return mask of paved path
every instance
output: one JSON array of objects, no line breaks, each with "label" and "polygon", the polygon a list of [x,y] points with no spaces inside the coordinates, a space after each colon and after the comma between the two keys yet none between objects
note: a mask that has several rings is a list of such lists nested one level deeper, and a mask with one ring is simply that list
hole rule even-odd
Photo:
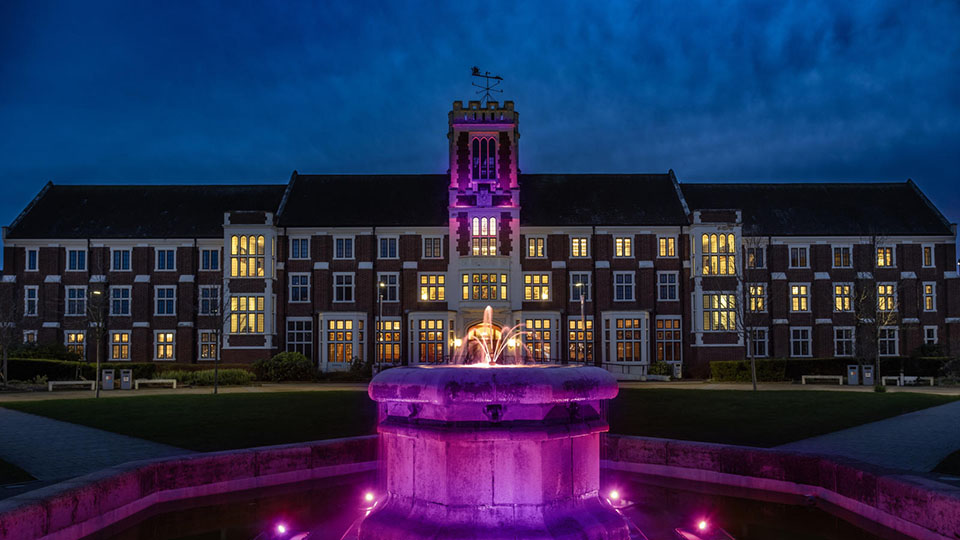
[{"label": "paved path", "polygon": [[[259,383],[255,385],[243,386],[224,386],[219,389],[219,394],[321,391],[367,391],[368,383]],[[94,398],[94,392],[90,390],[60,390],[52,392],[43,390],[39,391],[19,392],[14,391],[0,392],[0,402],[40,401],[54,399]],[[177,389],[163,388],[155,388],[135,390],[121,390],[101,391],[101,398],[121,398],[154,395],[167,395],[212,394],[212,387],[182,387]]]},{"label": "paved path", "polygon": [[960,448],[960,400],[948,404],[930,408],[799,441],[778,447],[787,450],[844,456],[880,466],[917,472],[929,472],[948,455]]},{"label": "paved path", "polygon": [[7,409],[0,408],[0,458],[21,468],[39,480],[60,480],[90,473],[108,467],[130,461],[186,454],[191,451],[144,440]]}]

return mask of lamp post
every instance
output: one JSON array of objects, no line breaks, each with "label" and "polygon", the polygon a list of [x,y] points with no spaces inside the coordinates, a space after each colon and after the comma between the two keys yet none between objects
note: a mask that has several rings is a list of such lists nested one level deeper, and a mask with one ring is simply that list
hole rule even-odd
[{"label": "lamp post", "polygon": [[383,324],[382,308],[383,296],[386,285],[383,281],[378,282],[378,297],[377,301],[379,314],[377,323],[375,326],[376,331],[375,336],[375,345],[376,347],[375,356],[378,374],[381,371],[382,365],[381,357],[382,358],[380,341]]},{"label": "lamp post", "polygon": [[581,356],[585,364],[586,362],[586,335],[587,337],[585,318],[585,285],[583,282],[579,282],[574,285],[579,291],[579,297],[581,320],[581,325],[583,333],[583,339],[580,344],[581,348]]},{"label": "lamp post", "polygon": [[96,352],[95,385],[95,397],[99,399],[101,386],[100,373],[102,337],[103,323],[102,308],[100,300],[103,291],[97,290],[91,292],[94,305],[88,307],[94,319],[94,326],[96,334],[95,339]]}]

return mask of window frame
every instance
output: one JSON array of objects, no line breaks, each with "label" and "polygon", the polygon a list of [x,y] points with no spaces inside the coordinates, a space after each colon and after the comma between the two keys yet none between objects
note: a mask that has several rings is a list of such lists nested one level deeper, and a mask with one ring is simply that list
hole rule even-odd
[{"label": "window frame", "polygon": [[[26,285],[24,288],[24,302],[23,306],[24,310],[24,317],[37,317],[39,314],[39,309],[40,305],[39,300],[39,286],[35,285]],[[28,291],[34,291],[33,306],[33,312],[30,314],[29,305],[30,299],[28,296]]]},{"label": "window frame", "polygon": [[[878,312],[888,313],[893,312],[899,312],[899,307],[898,288],[896,282],[878,282],[875,283],[877,304],[876,308]],[[881,306],[884,302],[880,300],[884,298],[891,298],[893,304],[892,309],[882,309]],[[885,294],[881,295],[879,287],[890,287],[892,291],[891,295]]]},{"label": "window frame", "polygon": [[[832,282],[831,284],[832,308],[834,313],[850,313],[854,311],[854,302],[855,286],[853,282]],[[848,305],[848,309],[838,309],[838,299],[845,299]],[[838,297],[837,290],[838,287],[846,287],[849,289],[848,294],[840,295]]]},{"label": "window frame", "polygon": [[[219,248],[202,248],[200,251],[200,260],[199,271],[221,271],[221,261],[222,257]],[[214,257],[210,255],[215,255],[216,261],[216,265],[213,265]]]},{"label": "window frame", "polygon": [[[400,258],[400,250],[399,235],[377,235],[377,260],[396,260]],[[389,250],[391,241],[392,241],[394,254],[390,257]],[[384,256],[383,252],[384,246],[384,242],[386,242],[388,255]]]},{"label": "window frame", "polygon": [[[435,235],[426,235],[421,238],[421,258],[425,260],[436,260],[443,259],[444,253],[444,247],[443,236]],[[433,256],[427,256],[427,242],[433,243],[435,240],[439,249],[439,255]]]},{"label": "window frame", "polygon": [[[808,326],[789,326],[790,344],[790,358],[809,358],[813,356],[813,350],[812,327]],[[806,344],[806,354],[795,354],[795,343]],[[806,339],[796,339],[794,332],[797,331],[806,331]]]},{"label": "window frame", "polygon": [[[789,313],[811,313],[811,284],[808,282],[789,282],[788,287]],[[794,309],[794,301],[795,297],[803,304],[804,308],[802,309]],[[803,287],[804,293],[795,295],[793,291],[794,287]]]},{"label": "window frame", "polygon": [[[787,244],[788,250],[787,249],[788,260],[788,269],[810,269],[810,245]],[[793,250],[798,250],[798,264],[800,258],[799,253],[803,254],[803,265],[793,265]]]},{"label": "window frame", "polygon": [[[678,258],[677,241],[677,237],[666,235],[662,236],[658,235],[657,240],[657,258]],[[673,255],[670,254],[670,248],[673,247]],[[664,251],[667,254],[663,254]]]},{"label": "window frame", "polygon": [[[525,258],[530,259],[543,259],[547,258],[547,236],[543,235],[526,235],[526,245]],[[536,249],[539,248],[540,255],[530,255],[531,246],[533,247],[535,252],[539,250]],[[541,245],[537,246],[538,241]]]},{"label": "window frame", "polygon": [[[490,133],[477,133],[470,138],[469,155],[470,153],[470,180],[475,184],[478,182],[491,183],[499,181],[499,141],[497,135]],[[481,160],[485,150],[488,159],[486,163]],[[485,168],[487,172],[487,177],[481,177]],[[492,141],[493,147],[491,154],[489,146]],[[480,155],[475,155],[475,152],[480,152]],[[492,158],[492,166],[490,161]]]},{"label": "window frame", "polygon": [[[523,297],[523,302],[549,302],[552,298],[552,293],[551,288],[553,279],[552,272],[546,271],[528,271],[522,273],[521,277],[522,281]],[[538,283],[532,283],[535,275],[538,279]],[[531,280],[528,284],[528,276]],[[528,298],[528,291],[530,293]]]},{"label": "window frame", "polygon": [[[110,272],[128,272],[132,270],[133,248],[110,248]],[[127,253],[126,268],[121,268],[117,266],[117,255],[125,252]],[[121,257],[121,263],[122,261],[122,255]]]},{"label": "window frame", "polygon": [[[284,330],[284,350],[287,352],[299,352],[305,356],[313,363],[314,359],[316,336],[316,324],[313,317],[287,317],[285,321]],[[309,334],[309,341],[299,339],[295,341],[290,337],[297,334]],[[310,329],[308,330],[303,327],[297,328],[297,323],[310,324]],[[309,348],[309,354],[303,352]],[[301,346],[302,350],[296,347]],[[290,327],[293,322],[293,328]],[[296,336],[302,338],[303,336]]]},{"label": "window frame", "polygon": [[[936,287],[937,283],[934,281],[926,281],[921,283],[921,307],[923,312],[931,313],[937,311],[937,294]],[[927,301],[928,297],[931,301],[932,306],[929,310],[927,307]],[[926,290],[927,286],[931,286],[931,292],[928,294]]]},{"label": "window frame", "polygon": [[[87,248],[71,248],[66,248],[65,268],[65,272],[87,272]],[[77,268],[70,268],[71,262],[70,258],[72,253],[82,254],[82,260],[83,264],[81,268],[79,263],[81,259],[79,254],[77,258]]]},{"label": "window frame", "polygon": [[[64,286],[64,317],[82,317],[87,315],[88,297],[88,286]],[[80,313],[71,313],[70,302],[79,300],[79,297],[71,300],[70,295],[70,290],[83,290],[83,295],[82,293],[83,308]]]},{"label": "window frame", "polygon": [[[899,329],[897,326],[883,326],[878,329],[877,338],[877,354],[881,357],[894,357],[899,356],[899,344],[900,340]],[[883,353],[885,341],[888,345],[892,342],[894,346],[894,350],[891,352],[888,347],[885,353],[884,351]],[[893,337],[890,337],[890,332],[893,332]],[[886,332],[886,337],[882,334]]]},{"label": "window frame", "polygon": [[[853,252],[853,245],[849,244],[833,244],[831,247],[831,269],[852,269],[854,265]],[[838,250],[840,257],[840,261],[842,264],[844,251],[842,250],[846,250],[847,260],[848,264],[844,265],[843,264],[837,265]]]},{"label": "window frame", "polygon": [[[109,298],[109,316],[114,317],[127,317],[131,316],[132,310],[132,287],[127,285],[111,285],[108,290]],[[128,293],[126,298],[117,299],[117,301],[122,302],[126,300],[127,309],[125,313],[118,313],[114,311],[114,291],[119,291],[125,289]]]},{"label": "window frame", "polygon": [[[745,251],[745,255],[746,259],[744,263],[745,268],[749,270],[762,269],[766,269],[767,267],[766,246],[746,246]],[[751,251],[759,252],[759,254],[761,265],[750,265],[751,258],[750,260]]]},{"label": "window frame", "polygon": [[[614,302],[634,302],[636,299],[636,272],[632,271],[612,271],[613,299]],[[618,287],[629,287],[630,294],[628,298],[618,298]],[[630,278],[629,283],[626,282],[618,284],[616,279],[620,276],[629,276]]]},{"label": "window frame", "polygon": [[[446,302],[446,273],[442,272],[422,272],[417,274],[417,297],[419,302]],[[431,300],[429,295],[431,287],[436,290],[435,298]],[[433,283],[430,283],[431,276],[436,278]],[[426,284],[424,281],[426,278]]]},{"label": "window frame", "polygon": [[[356,252],[355,235],[336,235],[333,237],[332,248],[333,251],[332,256],[332,260],[355,260]],[[343,242],[343,256],[338,256],[338,242]],[[346,255],[347,247],[349,244],[349,256]]]},{"label": "window frame", "polygon": [[[111,330],[108,335],[108,361],[115,362],[131,362],[132,342],[132,330]],[[127,341],[119,343],[120,347],[126,347],[126,358],[119,358],[114,355],[115,348],[118,344],[114,340],[114,335],[125,334],[127,335]]]},{"label": "window frame", "polygon": [[[25,248],[24,267],[25,272],[39,272],[39,248],[33,247],[35,248]],[[33,256],[33,267],[30,266],[31,260],[31,253]]]},{"label": "window frame", "polygon": [[[657,302],[679,302],[679,271],[656,271]],[[673,288],[673,298],[662,296],[663,287]],[[673,283],[662,283],[660,278],[667,276],[671,276],[675,277]]]},{"label": "window frame", "polygon": [[[577,289],[576,284],[579,283],[585,283],[586,295],[583,302],[588,302],[592,301],[592,272],[588,271],[575,271],[577,270],[568,272],[568,274],[570,293],[570,303],[579,303],[580,301],[579,297],[575,295]],[[587,275],[587,279],[585,282],[581,281],[574,281],[574,275]]]},{"label": "window frame", "polygon": [[[228,334],[233,335],[265,335],[267,331],[266,319],[267,320],[266,294],[259,294],[239,293],[230,296],[230,310],[228,320]],[[246,325],[240,326],[241,316],[246,316]],[[247,305],[247,309],[240,309],[243,303]],[[263,302],[263,309],[258,305]],[[247,331],[241,331],[244,327]],[[242,303],[241,299],[246,299]]]},{"label": "window frame", "polygon": [[[922,337],[924,345],[934,346],[939,344],[939,327],[936,325],[925,325],[922,329]],[[930,343],[928,333],[929,330],[933,330],[933,336],[934,340]]]},{"label": "window frame", "polygon": [[[310,303],[312,290],[311,276],[311,272],[288,272],[288,302],[300,304]],[[304,288],[306,289],[304,296],[299,299],[294,299],[294,290],[297,289],[299,290]],[[300,283],[294,284],[294,278],[306,278],[306,284]]]},{"label": "window frame", "polygon": [[[701,292],[700,304],[702,316],[700,322],[703,326],[701,332],[733,332],[738,331],[737,314],[737,305],[739,300],[735,291],[710,290]],[[713,322],[710,324],[703,324],[710,313],[717,313],[717,328],[713,328]],[[718,307],[716,308],[707,305],[707,299],[714,296],[718,297]],[[719,306],[721,298],[725,297],[728,304],[732,299],[732,304],[725,307]],[[722,320],[727,320],[727,328],[722,328]],[[724,313],[727,316],[721,317]]]},{"label": "window frame", "polygon": [[[570,234],[569,239],[570,259],[590,259],[591,248],[589,235],[584,236]],[[579,242],[575,241],[582,241],[583,245],[582,253],[579,255],[575,255],[574,245]]]},{"label": "window frame", "polygon": [[[221,296],[221,287],[218,285],[201,285],[197,288],[198,300],[198,315],[203,316],[218,316],[226,314],[215,313],[210,309],[211,301],[215,301],[218,308],[218,312],[223,303]],[[203,292],[207,290],[215,290],[217,295],[204,298]],[[204,309],[204,303],[205,301],[208,309]]]},{"label": "window frame", "polygon": [[[770,354],[769,341],[769,327],[748,327],[746,331],[750,332],[750,346],[754,347],[753,354],[753,358],[769,358]],[[763,355],[756,352],[756,348],[758,343],[763,343],[764,349]],[[762,340],[757,338],[757,332],[762,332],[763,336]]]},{"label": "window frame", "polygon": [[[700,276],[721,277],[739,276],[739,267],[737,243],[737,236],[732,232],[715,230],[701,233],[698,248],[700,254],[699,263]],[[718,263],[713,266],[713,262]]]},{"label": "window frame", "polygon": [[634,248],[634,235],[618,236],[612,236],[613,244],[613,258],[620,259],[631,259],[636,258]]},{"label": "window frame", "polygon": [[[835,326],[833,329],[833,351],[835,357],[849,358],[856,356],[856,327],[850,326]],[[841,354],[838,344],[849,341],[850,345],[849,353]],[[838,336],[838,332],[850,332],[850,339],[841,339]]]},{"label": "window frame", "polygon": [[[22,344],[28,344],[32,343],[36,345],[38,337],[38,330],[35,329],[31,330],[22,330]],[[32,336],[32,340],[28,339],[28,336]]]},{"label": "window frame", "polygon": [[[570,363],[582,363],[587,366],[595,360],[597,330],[593,315],[586,314],[583,318],[577,314],[568,314],[566,320],[567,324],[562,328],[567,336],[567,349],[564,353]],[[582,350],[576,346],[583,344]],[[581,333],[583,338],[577,337]],[[583,357],[579,358],[581,352]]]},{"label": "window frame", "polygon": [[[63,333],[64,346],[69,350],[73,352],[77,352],[70,349],[71,345],[69,339],[69,335],[80,335],[79,347],[81,348],[82,352],[80,355],[82,361],[86,360],[87,347],[86,334],[86,330],[65,330]],[[74,342],[73,346],[77,347],[77,342]]]},{"label": "window frame", "polygon": [[[682,316],[678,315],[657,315],[653,324],[654,361],[660,361],[674,363],[683,361],[683,331]],[[660,348],[665,344],[672,344],[671,350],[677,353],[678,358],[666,359],[666,347]],[[658,325],[664,321],[677,322],[676,327],[671,326],[662,328]],[[674,332],[676,332],[676,339],[674,339]]]},{"label": "window frame", "polygon": [[[176,330],[154,330],[153,348],[153,361],[168,362],[176,362],[176,350],[177,334]],[[164,347],[170,347],[171,353],[171,357],[162,357],[158,354],[161,343],[158,340],[158,336],[162,334],[169,334],[173,337],[171,342],[163,342]]]},{"label": "window frame", "polygon": [[[177,260],[176,262],[177,249],[169,247],[154,247],[154,271],[159,272],[175,272],[177,269]],[[160,262],[161,260],[160,253],[172,252],[172,268],[160,268]],[[167,257],[163,258],[167,260]]]},{"label": "window frame", "polygon": [[[883,268],[897,268],[897,262],[896,245],[876,245],[873,253],[874,259],[874,267],[878,269]],[[879,264],[881,259],[880,250],[886,250],[890,249],[890,264]]]},{"label": "window frame", "polygon": [[[400,280],[400,272],[377,272],[377,279],[378,297],[379,295],[379,283],[383,282],[386,283],[383,296],[382,303],[396,303],[400,302],[401,293]],[[394,283],[390,285],[389,280],[385,282],[383,278],[393,278]],[[390,300],[390,295],[389,293],[392,289],[394,298]]]},{"label": "window frame", "polygon": [[[500,248],[501,218],[495,215],[475,215],[470,218],[469,226],[470,238],[470,247],[469,256],[478,257],[492,257],[501,256]],[[487,233],[483,232],[486,227]]]},{"label": "window frame", "polygon": [[[354,272],[334,272],[331,277],[331,281],[333,289],[332,303],[341,304],[345,304],[354,303],[356,300],[355,287],[356,289],[356,277]],[[337,295],[338,288],[342,288],[345,290],[349,290],[350,298],[346,299],[338,300]],[[337,277],[346,277],[349,276],[350,280],[349,286],[345,284],[337,284]]]},{"label": "window frame", "polygon": [[[177,316],[177,287],[172,285],[156,285],[154,288],[154,311],[153,315],[162,317],[171,316]],[[167,302],[172,302],[172,313],[159,313],[158,307],[159,307],[161,299],[158,295],[160,289],[165,289],[173,290],[173,298],[163,298],[162,301]]]},{"label": "window frame", "polygon": [[[377,359],[382,363],[387,363],[391,365],[397,365],[402,363],[404,343],[403,322],[402,317],[398,316],[385,316],[381,318],[378,315],[374,320],[375,359]],[[390,339],[385,339],[389,336]]]},{"label": "window frame", "polygon": [[[745,284],[747,288],[747,302],[746,311],[749,313],[766,313],[768,310],[768,296],[769,288],[766,282],[749,282]],[[758,295],[754,293],[754,288],[761,287],[763,291]],[[760,309],[751,309],[755,304],[759,305]]]},{"label": "window frame", "polygon": [[[936,263],[935,254],[936,256],[935,244],[931,243],[925,243],[921,245],[921,268],[936,268]],[[926,250],[930,249],[930,265],[926,264]]]},{"label": "window frame", "polygon": [[289,260],[310,260],[310,236],[295,235],[289,237]]}]

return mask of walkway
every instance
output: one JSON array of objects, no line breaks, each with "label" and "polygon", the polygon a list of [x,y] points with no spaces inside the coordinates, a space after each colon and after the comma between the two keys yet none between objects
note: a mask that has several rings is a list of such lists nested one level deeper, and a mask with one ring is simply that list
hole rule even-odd
[{"label": "walkway", "polygon": [[0,408],[0,458],[19,467],[39,480],[58,480],[83,475],[124,462],[192,453],[187,450],[21,412]]},{"label": "walkway", "polygon": [[929,472],[942,460],[960,447],[960,400],[950,403],[799,441],[778,447],[786,450],[843,456],[885,467],[920,472]]},{"label": "walkway", "polygon": [[[220,386],[219,394],[244,393],[300,392],[309,391],[367,391],[368,383],[259,383],[254,385],[244,386]],[[24,392],[0,392],[0,402],[40,401],[54,399],[94,398],[94,392],[90,390],[60,390],[52,392],[43,390]],[[164,395],[212,394],[212,387],[208,387],[155,388],[135,390],[101,390],[101,398],[120,398],[141,396]]]}]

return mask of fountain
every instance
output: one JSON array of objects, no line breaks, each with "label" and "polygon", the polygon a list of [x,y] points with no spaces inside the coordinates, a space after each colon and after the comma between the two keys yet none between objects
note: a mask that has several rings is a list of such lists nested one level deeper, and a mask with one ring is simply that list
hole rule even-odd
[{"label": "fountain", "polygon": [[[516,335],[503,332],[497,344],[475,337],[479,358],[462,358],[467,365],[392,368],[377,375],[368,388],[370,397],[379,403],[381,464],[386,494],[359,525],[360,540],[441,539],[542,539],[563,538],[616,540],[630,538],[627,522],[617,511],[599,497],[599,435],[609,429],[600,412],[603,401],[615,397],[619,387],[611,374],[595,367],[497,365],[505,341]],[[490,307],[485,310],[485,324],[489,325]],[[480,332],[489,340],[492,332]]]},{"label": "fountain", "polygon": [[[482,322],[475,328],[470,330],[463,341],[463,346],[459,347],[452,358],[451,363],[457,365],[473,365],[487,367],[495,365],[503,365],[504,353],[508,351],[512,351],[516,348],[525,349],[522,339],[527,333],[523,325],[506,326],[496,333],[492,320],[492,307],[488,305],[484,309]],[[517,355],[513,354],[511,359],[513,364],[522,363],[523,354],[518,362]]]}]

